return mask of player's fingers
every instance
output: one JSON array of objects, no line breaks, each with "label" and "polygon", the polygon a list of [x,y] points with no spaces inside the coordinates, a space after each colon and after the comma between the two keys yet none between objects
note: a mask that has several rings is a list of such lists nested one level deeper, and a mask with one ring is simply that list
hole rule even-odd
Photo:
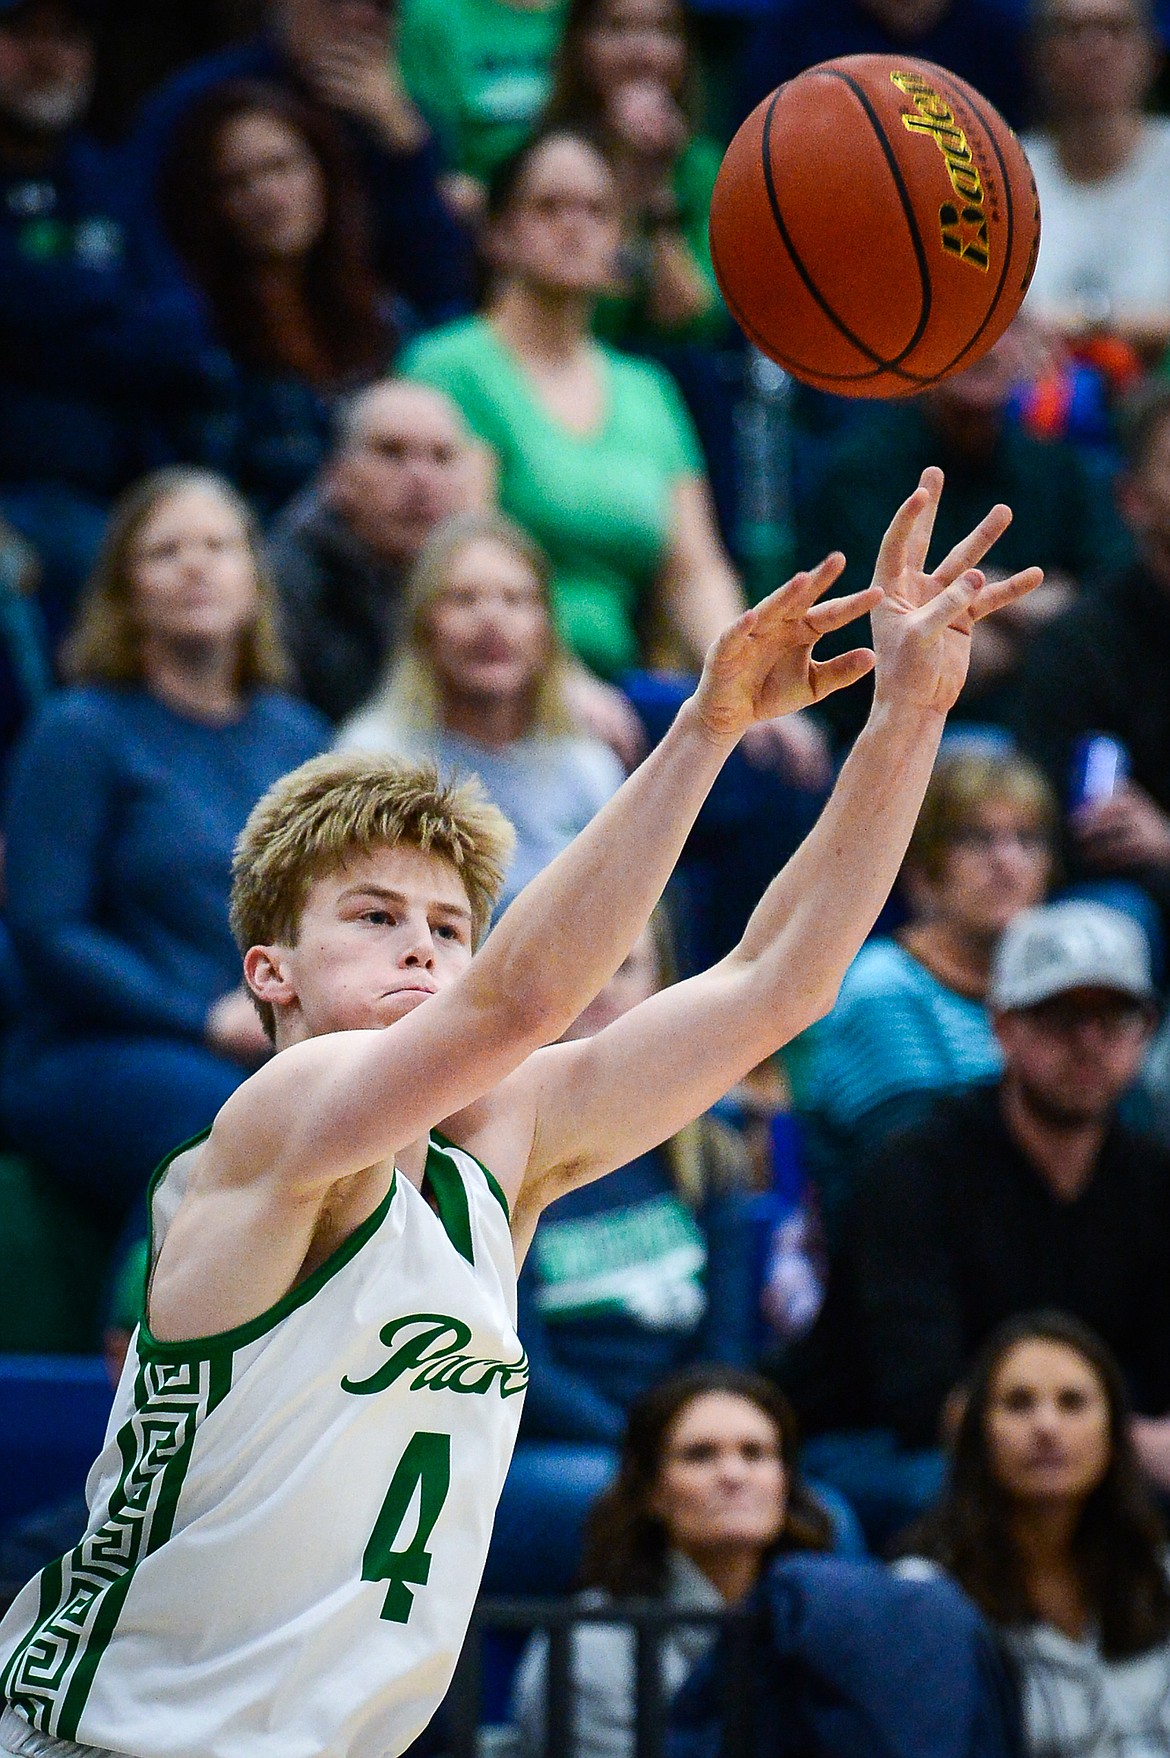
[{"label": "player's fingers", "polygon": [[1043,570],[1037,566],[1017,572],[1005,579],[990,582],[984,587],[972,612],[973,620],[977,621],[1025,595],[1041,584],[1044,578]]},{"label": "player's fingers", "polygon": [[806,620],[819,636],[840,628],[857,618],[869,612],[882,602],[884,594],[880,587],[872,586],[863,591],[842,596],[811,607],[807,613]]},{"label": "player's fingers", "polygon": [[834,583],[845,567],[845,556],[836,550],[827,556],[811,570],[800,572],[762,600],[755,608],[759,619],[760,632],[767,632],[778,623],[800,616]]},{"label": "player's fingers", "polygon": [[943,473],[937,466],[927,466],[920,479],[919,489],[926,493],[926,501],[916,517],[909,534],[906,557],[908,567],[915,572],[923,572],[936,517],[943,484]]},{"label": "player's fingers", "polygon": [[921,483],[895,513],[882,539],[875,568],[875,578],[878,583],[891,582],[902,574],[907,565],[907,553],[909,540],[916,523],[923,514],[930,501],[929,490]]},{"label": "player's fingers", "polygon": [[914,615],[920,631],[928,634],[953,624],[960,618],[974,620],[972,606],[984,586],[984,577],[978,570],[972,569],[939,593]]},{"label": "player's fingers", "polygon": [[811,669],[811,682],[814,693],[814,699],[819,701],[829,694],[849,686],[873,670],[876,656],[873,650],[859,647],[825,661],[813,661]]},{"label": "player's fingers", "polygon": [[969,534],[957,544],[933,571],[933,577],[945,586],[949,586],[961,574],[978,563],[1012,522],[1012,510],[1004,504],[996,504]]}]

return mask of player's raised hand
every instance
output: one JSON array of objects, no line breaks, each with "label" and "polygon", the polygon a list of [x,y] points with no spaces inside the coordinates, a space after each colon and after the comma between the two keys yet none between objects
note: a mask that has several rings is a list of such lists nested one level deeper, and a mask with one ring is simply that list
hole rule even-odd
[{"label": "player's raised hand", "polygon": [[799,573],[729,626],[709,649],[694,702],[705,724],[717,737],[738,739],[751,725],[807,707],[865,675],[874,665],[874,653],[868,648],[855,649],[821,662],[813,658],[813,649],[820,636],[844,626],[881,602],[878,588],[818,602],[839,576],[846,559],[837,551],[810,571]]},{"label": "player's raised hand", "polygon": [[933,466],[924,471],[918,487],[896,513],[881,544],[873,582],[882,594],[870,615],[877,658],[875,700],[903,702],[945,714],[954,704],[967,677],[973,624],[1038,587],[1045,576],[1037,566],[989,583],[976,566],[1011,522],[1011,509],[999,503],[930,573],[926,572],[926,559],[943,484],[943,473]]}]

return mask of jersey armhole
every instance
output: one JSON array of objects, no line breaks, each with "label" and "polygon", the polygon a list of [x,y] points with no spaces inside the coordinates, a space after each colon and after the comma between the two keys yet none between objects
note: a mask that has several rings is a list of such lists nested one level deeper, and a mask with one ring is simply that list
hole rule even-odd
[{"label": "jersey armhole", "polygon": [[465,1147],[452,1141],[435,1128],[431,1133],[435,1141],[444,1149],[453,1149],[467,1156],[478,1168],[482,1174],[489,1190],[499,1203],[504,1213],[506,1221],[511,1225],[511,1214],[508,1200],[497,1179],[478,1157]]}]

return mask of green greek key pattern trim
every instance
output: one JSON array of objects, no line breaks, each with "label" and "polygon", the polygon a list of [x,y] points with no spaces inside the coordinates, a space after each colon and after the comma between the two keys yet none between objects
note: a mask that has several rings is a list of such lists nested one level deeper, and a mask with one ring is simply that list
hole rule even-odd
[{"label": "green greek key pattern trim", "polygon": [[0,1692],[43,1734],[74,1740],[98,1665],[108,1647],[140,1561],[169,1540],[198,1427],[226,1395],[231,1383],[231,1358],[199,1361],[141,1364],[135,1385],[135,1410],[116,1437],[123,1467],[102,1524],[42,1575],[39,1611],[32,1628],[13,1656],[0,1681]]}]

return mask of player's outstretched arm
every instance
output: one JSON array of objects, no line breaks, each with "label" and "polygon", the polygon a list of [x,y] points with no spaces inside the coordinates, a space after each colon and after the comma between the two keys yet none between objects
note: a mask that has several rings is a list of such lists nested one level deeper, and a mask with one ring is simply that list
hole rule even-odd
[{"label": "player's outstretched arm", "polygon": [[841,978],[879,913],[897,874],[932,768],[947,711],[963,686],[973,621],[1032,589],[1043,576],[1032,568],[990,587],[974,567],[1010,521],[1010,510],[999,506],[929,575],[924,563],[943,479],[932,469],[895,516],[883,544],[875,579],[883,597],[873,613],[877,662],[874,709],[815,828],[759,903],[736,950],[707,973],[660,993],[591,1040],[552,1049],[533,1059],[535,1130],[526,1184],[531,1212],[571,1185],[631,1159],[707,1108],[749,1069],[832,1006]]},{"label": "player's outstretched arm", "polygon": [[342,1033],[293,1045],[261,1070],[227,1103],[213,1132],[209,1161],[226,1152],[231,1164],[263,1169],[289,1188],[311,1192],[381,1160],[495,1085],[536,1049],[555,1040],[612,975],[641,931],[660,895],[702,803],[730,750],[753,722],[802,707],[870,670],[874,655],[866,649],[819,664],[811,655],[817,638],[874,606],[874,591],[818,603],[844,565],[839,554],[795,578],[732,624],[711,648],[695,695],[685,704],[666,738],[567,849],[523,890],[459,981],[384,1031]]}]

